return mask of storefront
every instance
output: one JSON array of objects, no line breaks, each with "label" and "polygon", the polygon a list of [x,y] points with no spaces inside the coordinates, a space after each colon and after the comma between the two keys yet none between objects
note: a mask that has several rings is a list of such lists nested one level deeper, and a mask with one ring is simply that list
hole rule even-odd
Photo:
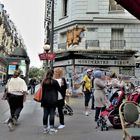
[{"label": "storefront", "polygon": [[[131,50],[119,51],[106,51],[108,50],[100,51],[84,51],[80,50],[82,51],[69,51],[61,53],[56,53],[56,58],[54,63],[54,67],[63,67],[65,68],[65,72],[67,79],[68,83],[69,81],[70,86],[73,86],[74,81],[75,77],[82,77],[82,76],[89,67],[92,68],[97,69],[102,69],[106,71],[114,72],[117,74],[121,74],[125,75],[134,76],[135,74],[135,58],[134,56],[136,52]],[[81,82],[79,79],[79,83]]]}]

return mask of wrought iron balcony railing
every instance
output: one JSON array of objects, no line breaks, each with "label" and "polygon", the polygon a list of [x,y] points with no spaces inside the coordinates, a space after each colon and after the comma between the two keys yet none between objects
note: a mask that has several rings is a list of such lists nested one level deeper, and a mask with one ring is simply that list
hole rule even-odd
[{"label": "wrought iron balcony railing", "polygon": [[125,47],[126,41],[124,40],[110,40],[110,49],[124,49]]},{"label": "wrought iron balcony railing", "polygon": [[86,40],[85,43],[86,44],[85,47],[87,49],[94,49],[98,47],[99,47],[99,40]]}]

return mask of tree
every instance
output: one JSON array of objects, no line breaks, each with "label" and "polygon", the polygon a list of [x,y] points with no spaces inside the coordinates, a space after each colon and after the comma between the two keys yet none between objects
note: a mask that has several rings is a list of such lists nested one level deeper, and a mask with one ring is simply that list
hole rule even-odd
[{"label": "tree", "polygon": [[44,71],[42,68],[32,67],[31,67],[29,71],[29,78],[36,78],[38,80],[42,80],[45,72]]}]

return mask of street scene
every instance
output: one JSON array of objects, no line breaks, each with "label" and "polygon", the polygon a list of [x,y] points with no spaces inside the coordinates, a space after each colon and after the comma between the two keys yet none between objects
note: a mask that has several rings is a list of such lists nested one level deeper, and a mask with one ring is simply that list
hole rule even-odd
[{"label": "street scene", "polygon": [[140,0],[81,0],[83,1],[75,0],[35,0],[14,0],[10,1],[0,0],[0,140],[43,140],[47,139],[55,140],[63,139],[92,140],[140,140],[140,38]]},{"label": "street scene", "polygon": [[[24,140],[28,140],[28,139],[32,140],[36,140],[41,139],[41,140],[50,139],[55,139],[53,140],[60,139],[66,139],[70,140],[74,139],[83,140],[87,138],[87,136],[89,140],[91,139],[108,140],[117,140],[115,139],[121,140],[122,138],[122,130],[120,129],[116,129],[112,128],[111,124],[109,123],[110,126],[108,131],[101,131],[100,128],[95,129],[97,125],[94,121],[94,110],[91,110],[91,114],[89,116],[85,116],[84,111],[84,102],[83,97],[73,98],[70,99],[70,105],[73,109],[74,113],[72,116],[66,115],[65,118],[66,127],[64,129],[60,130],[55,134],[49,135],[51,134],[43,134],[42,121],[42,108],[40,107],[40,103],[35,102],[32,95],[27,96],[27,100],[24,105],[25,107],[23,110],[22,115],[18,123],[19,123],[13,132],[9,132],[8,126],[3,122],[9,117],[9,111],[8,104],[4,101],[0,101],[0,129],[0,138],[6,140],[13,139]],[[56,123],[55,121],[56,128],[59,124],[58,121],[58,117],[56,117]]]}]

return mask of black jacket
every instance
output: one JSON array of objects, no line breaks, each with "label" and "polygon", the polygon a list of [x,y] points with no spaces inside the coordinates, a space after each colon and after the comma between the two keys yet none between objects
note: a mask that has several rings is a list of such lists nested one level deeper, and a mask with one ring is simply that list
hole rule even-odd
[{"label": "black jacket", "polygon": [[57,105],[58,97],[58,90],[62,95],[61,89],[57,81],[53,79],[52,78],[52,83],[50,84],[43,83],[42,85],[42,89],[43,93],[42,95],[41,106],[44,107],[55,107]]}]

